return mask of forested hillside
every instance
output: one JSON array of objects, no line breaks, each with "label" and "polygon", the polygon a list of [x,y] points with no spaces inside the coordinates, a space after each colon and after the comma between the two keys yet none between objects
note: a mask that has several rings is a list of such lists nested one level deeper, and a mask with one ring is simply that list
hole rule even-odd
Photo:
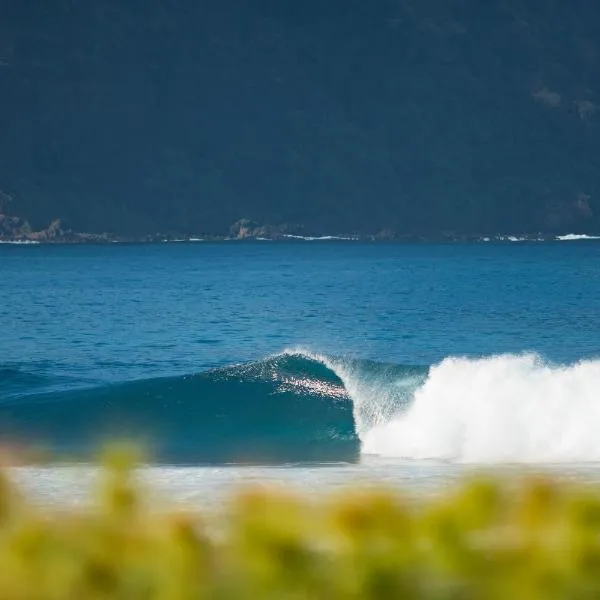
[{"label": "forested hillside", "polygon": [[287,225],[309,233],[375,233],[384,230],[398,234],[553,232],[598,232],[600,225],[600,4],[594,0],[95,0],[3,0],[0,11],[0,211],[28,221],[33,229],[45,227],[55,218],[76,231],[142,235],[152,232],[226,234],[233,222],[245,216],[260,224]]}]

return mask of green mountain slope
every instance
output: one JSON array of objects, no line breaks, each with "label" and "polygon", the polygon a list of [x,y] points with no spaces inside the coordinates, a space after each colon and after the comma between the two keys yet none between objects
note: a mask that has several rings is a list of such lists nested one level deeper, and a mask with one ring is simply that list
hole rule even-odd
[{"label": "green mountain slope", "polygon": [[305,231],[373,233],[387,228],[399,233],[434,234],[447,230],[470,233],[600,231],[600,4],[591,0],[488,0],[327,0],[94,0],[5,0],[0,8],[0,190],[12,196],[11,210],[39,228],[58,217],[75,230],[141,235],[152,231],[225,234],[232,222],[244,216],[261,223],[302,225]]}]

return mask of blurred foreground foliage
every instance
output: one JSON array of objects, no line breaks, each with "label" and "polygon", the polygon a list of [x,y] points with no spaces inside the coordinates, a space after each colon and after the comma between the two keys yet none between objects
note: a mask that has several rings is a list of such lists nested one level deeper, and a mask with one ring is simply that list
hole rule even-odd
[{"label": "blurred foreground foliage", "polygon": [[9,470],[0,479],[0,600],[26,599],[77,600],[114,598],[147,600],[236,599],[338,599],[366,598],[440,599],[600,598],[600,492],[532,478],[514,484],[492,480],[473,480],[426,502],[404,499],[396,492],[372,489],[345,490],[343,494],[314,501],[276,490],[252,489],[235,494],[221,516],[205,516],[179,508],[156,510],[137,482],[129,458],[118,452],[108,460],[94,504],[78,510],[39,508],[26,501],[9,481]]}]

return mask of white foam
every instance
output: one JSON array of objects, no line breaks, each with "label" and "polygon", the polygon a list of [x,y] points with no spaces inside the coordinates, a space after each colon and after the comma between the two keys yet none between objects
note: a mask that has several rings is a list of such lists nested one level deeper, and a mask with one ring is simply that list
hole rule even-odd
[{"label": "white foam", "polygon": [[0,244],[15,245],[36,245],[40,244],[40,242],[35,240],[0,240]]},{"label": "white foam", "polygon": [[320,362],[337,374],[353,402],[356,431],[361,441],[362,454],[394,458],[423,460],[428,459],[466,463],[581,463],[600,462],[600,359],[584,361],[569,365],[551,365],[535,354],[501,355],[476,359],[450,357],[431,368],[427,377],[398,374],[398,370],[365,368],[365,361],[330,357],[301,348],[286,349],[283,354],[299,355]]},{"label": "white foam", "polygon": [[570,241],[591,240],[596,240],[600,239],[600,236],[592,236],[584,234],[575,234],[572,233],[564,235],[558,236],[557,235],[556,240],[561,241]]},{"label": "white foam", "polygon": [[363,453],[417,459],[440,459],[461,462],[492,463],[547,463],[600,461],[600,360],[588,361],[568,366],[545,365],[536,355],[504,355],[485,359],[448,358],[432,369],[424,385],[416,391],[413,402],[408,410],[385,423],[375,426],[361,436]]},{"label": "white foam", "polygon": [[321,236],[304,236],[289,234],[285,234],[281,237],[292,239],[307,241],[357,241],[359,238],[348,236],[335,236],[331,235]]},{"label": "white foam", "polygon": [[488,236],[483,237],[478,240],[480,242],[543,242],[544,238],[540,236],[526,235],[497,235],[492,237]]},{"label": "white foam", "polygon": [[537,236],[512,235],[506,236],[498,236],[494,239],[498,241],[521,242],[539,242],[544,240]]}]

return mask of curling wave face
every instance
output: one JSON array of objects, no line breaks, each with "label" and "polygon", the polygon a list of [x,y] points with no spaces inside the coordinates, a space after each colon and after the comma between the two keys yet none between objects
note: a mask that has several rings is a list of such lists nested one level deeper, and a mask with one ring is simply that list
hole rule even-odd
[{"label": "curling wave face", "polygon": [[44,441],[56,452],[84,457],[104,439],[125,436],[152,442],[151,450],[157,461],[184,463],[335,461],[356,461],[361,453],[406,459],[430,459],[461,462],[555,462],[600,460],[600,398],[600,361],[589,361],[567,366],[548,365],[535,355],[504,355],[481,359],[449,358],[432,367],[384,364],[371,361],[329,357],[301,350],[289,350],[258,362],[227,367],[183,377],[152,379],[95,388],[64,391],[15,393],[17,384],[35,379],[16,369],[0,371],[0,433],[6,439]]}]

